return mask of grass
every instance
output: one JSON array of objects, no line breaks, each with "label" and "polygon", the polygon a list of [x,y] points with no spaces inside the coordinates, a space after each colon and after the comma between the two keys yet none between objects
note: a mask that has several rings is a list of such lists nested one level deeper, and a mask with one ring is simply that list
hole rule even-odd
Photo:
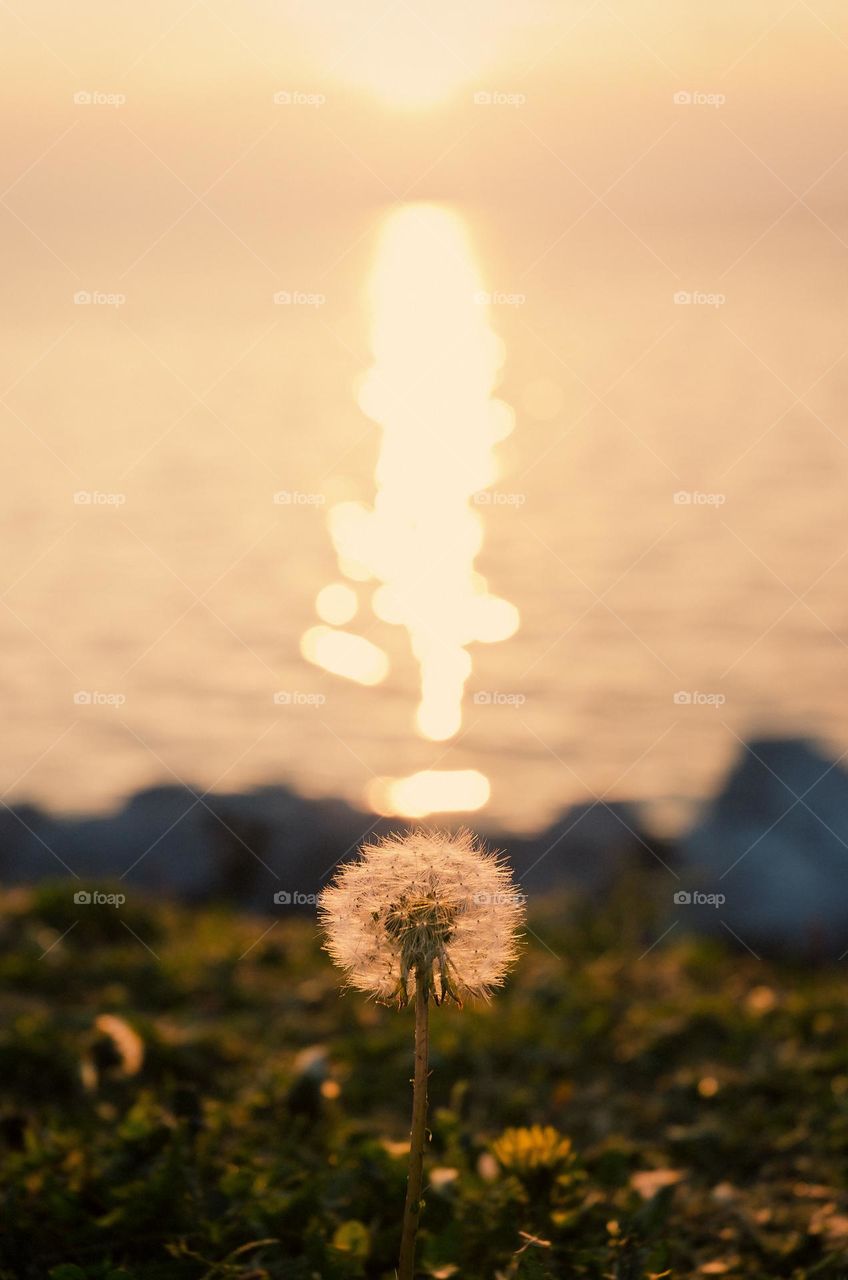
[{"label": "grass", "polygon": [[[67,884],[4,897],[0,933],[0,1195],[0,1279],[9,1280],[342,1280],[393,1276],[404,1195],[411,1069],[411,1015],[377,1007],[352,992],[340,997],[335,974],[319,949],[314,920],[282,914],[276,925],[209,907],[189,909],[146,903],[76,907]],[[795,969],[675,932],[644,955],[665,928],[654,919],[650,884],[631,886],[595,915],[555,901],[533,914],[526,952],[510,985],[489,1007],[434,1010],[426,1205],[419,1254],[422,1275],[462,1280],[719,1276],[833,1280],[848,1275],[848,1019],[844,968]]]}]

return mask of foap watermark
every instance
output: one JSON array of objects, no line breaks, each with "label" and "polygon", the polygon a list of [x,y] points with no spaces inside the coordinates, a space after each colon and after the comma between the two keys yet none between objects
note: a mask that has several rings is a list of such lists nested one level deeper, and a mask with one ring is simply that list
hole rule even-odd
[{"label": "foap watermark", "polygon": [[126,104],[127,98],[124,93],[111,91],[97,90],[79,90],[73,93],[73,105],[118,108]]},{"label": "foap watermark", "polygon": [[526,297],[524,293],[500,291],[475,290],[473,294],[473,301],[476,306],[523,306],[526,302]]},{"label": "foap watermark", "polygon": [[494,490],[480,490],[473,494],[472,499],[475,505],[510,506],[518,508],[524,505],[527,499],[525,493]]},{"label": "foap watermark", "polygon": [[673,496],[673,501],[675,505],[713,506],[718,507],[723,506],[727,499],[726,494],[700,491],[676,491]]},{"label": "foap watermark", "polygon": [[275,705],[286,705],[322,707],[326,702],[325,694],[292,690],[278,690],[273,695],[273,701]]},{"label": "foap watermark", "polygon": [[273,104],[277,106],[305,106],[315,108],[326,104],[326,95],[320,92],[313,92],[298,90],[278,90],[273,93],[272,98]]},{"label": "foap watermark", "polygon": [[677,890],[673,896],[674,905],[686,905],[711,906],[717,909],[726,903],[726,896],[721,893],[706,893],[699,891]]},{"label": "foap watermark", "polygon": [[117,308],[126,304],[126,295],[120,292],[78,290],[73,295],[73,304],[79,306],[109,306]]},{"label": "foap watermark", "polygon": [[313,893],[306,893],[299,891],[278,890],[274,893],[273,898],[274,904],[280,906],[313,906],[317,904],[317,895]]},{"label": "foap watermark", "polygon": [[106,893],[94,890],[78,890],[74,892],[73,899],[75,905],[108,905],[119,909],[126,901],[126,895],[119,893]]},{"label": "foap watermark", "polygon": [[717,708],[724,706],[727,700],[725,694],[696,691],[679,690],[673,694],[673,701],[675,705],[700,706],[709,706]]},{"label": "foap watermark", "polygon": [[273,304],[279,306],[298,306],[318,308],[326,304],[326,297],[323,293],[317,292],[280,290],[273,293]]},{"label": "foap watermark", "polygon": [[104,692],[93,690],[80,690],[73,694],[73,703],[78,706],[101,706],[120,707],[126,704],[126,695],[115,692]]},{"label": "foap watermark", "polygon": [[472,701],[474,705],[502,705],[519,707],[524,705],[526,701],[526,696],[520,693],[482,690],[473,694]]},{"label": "foap watermark", "polygon": [[480,106],[503,106],[515,108],[526,105],[527,95],[521,92],[498,90],[478,90],[473,93],[473,104]]},{"label": "foap watermark", "polygon": [[675,305],[707,306],[717,309],[725,304],[727,300],[724,294],[696,290],[694,291],[678,290],[673,295],[673,301]]},{"label": "foap watermark", "polygon": [[274,505],[293,506],[320,506],[325,504],[326,496],[322,493],[284,490],[276,492],[273,496]]},{"label": "foap watermark", "polygon": [[491,893],[481,892],[474,895],[473,900],[477,905],[486,906],[512,905],[523,906],[527,900],[526,895],[519,892],[504,891],[499,893]]},{"label": "foap watermark", "polygon": [[73,501],[75,505],[109,506],[116,507],[123,506],[126,502],[126,494],[115,492],[96,491],[75,491],[73,495]]},{"label": "foap watermark", "polygon": [[678,90],[673,95],[673,101],[675,105],[707,106],[717,108],[725,105],[727,99],[725,93],[700,90],[689,91],[685,90]]}]

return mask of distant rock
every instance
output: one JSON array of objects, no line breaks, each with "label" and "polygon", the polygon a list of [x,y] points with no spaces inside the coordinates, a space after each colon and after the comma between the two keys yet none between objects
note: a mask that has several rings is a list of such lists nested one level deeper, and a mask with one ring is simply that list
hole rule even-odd
[{"label": "distant rock", "polygon": [[[264,911],[275,911],[282,902],[295,908],[320,890],[339,861],[352,856],[359,844],[405,826],[404,821],[376,818],[335,799],[308,799],[280,784],[237,794],[208,794],[182,786],[157,786],[137,793],[116,811],[99,816],[54,817],[32,806],[0,810],[0,881],[6,884],[25,884],[74,874],[84,880],[123,881],[127,894],[134,889],[191,900],[215,898]],[[553,825],[534,838],[516,838],[489,831],[490,843],[506,850],[524,891],[531,897],[561,887],[594,897],[602,896],[625,871],[641,867],[661,868],[672,856],[665,844],[646,833],[636,806],[595,802],[567,809]],[[452,830],[462,823],[435,819]]]},{"label": "distant rock", "polygon": [[524,890],[529,896],[558,887],[567,887],[592,897],[605,893],[626,872],[639,868],[660,869],[671,864],[674,855],[667,843],[646,831],[637,806],[620,803],[593,802],[574,806],[564,811],[554,824],[532,839],[509,839],[506,843],[511,863]]},{"label": "distant rock", "polygon": [[22,884],[34,882],[50,876],[60,876],[68,872],[52,849],[55,840],[53,820],[35,805],[22,804],[14,807],[0,806],[0,879],[7,884]]},{"label": "distant rock", "polygon": [[84,880],[123,880],[129,893],[133,888],[190,899],[215,897],[264,910],[274,910],[274,894],[314,895],[340,857],[349,855],[375,826],[374,819],[337,800],[309,800],[283,786],[264,787],[250,793],[230,795],[208,794],[178,786],[163,786],[141,791],[115,812],[96,817],[54,818],[31,806],[0,810],[0,880],[6,884],[24,884],[74,874]]},{"label": "distant rock", "polygon": [[[804,740],[753,740],[739,757],[722,790],[678,848],[647,830],[637,805],[596,802],[573,806],[537,836],[522,839],[488,831],[491,843],[506,850],[520,884],[531,900],[561,888],[598,901],[631,871],[649,868],[668,880],[669,916],[684,925],[734,938],[756,953],[793,950],[806,956],[839,957],[848,951],[848,771]],[[264,912],[308,906],[340,860],[351,857],[360,843],[404,826],[403,821],[377,819],[338,800],[306,798],[279,784],[237,794],[208,794],[180,786],[159,786],[138,793],[114,812],[92,817],[56,817],[32,805],[0,808],[0,881],[10,886],[76,874],[84,881],[122,881],[127,889],[188,899],[216,898]],[[724,895],[720,905],[698,904],[698,895]],[[675,901],[675,894],[691,895],[691,901]]]},{"label": "distant rock", "polygon": [[791,949],[809,956],[839,958],[848,948],[848,772],[811,743],[800,739],[765,739],[753,741],[743,750],[720,793],[682,845],[686,891],[723,894],[727,900],[718,907],[681,908],[680,918],[726,934],[729,927],[742,943],[756,952]]}]

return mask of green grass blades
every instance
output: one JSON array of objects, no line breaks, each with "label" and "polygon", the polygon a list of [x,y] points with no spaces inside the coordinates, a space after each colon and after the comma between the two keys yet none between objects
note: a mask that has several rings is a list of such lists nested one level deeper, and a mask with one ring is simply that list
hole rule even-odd
[{"label": "green grass blades", "polygon": [[[142,902],[77,906],[65,885],[3,897],[0,930],[0,1280],[390,1280],[395,1265],[407,1162],[411,1018],[351,993],[341,996],[314,918],[283,912],[276,922],[235,916],[220,907],[179,908]],[[651,885],[635,884],[597,913],[557,900],[530,914],[526,952],[496,1002],[442,1008],[432,1025],[430,1138],[425,1157],[425,1203],[418,1252],[420,1275],[461,1280],[542,1280],[712,1276],[833,1280],[847,1272],[848,1021],[844,967],[801,970],[677,935],[648,951],[665,927],[653,913]]]}]

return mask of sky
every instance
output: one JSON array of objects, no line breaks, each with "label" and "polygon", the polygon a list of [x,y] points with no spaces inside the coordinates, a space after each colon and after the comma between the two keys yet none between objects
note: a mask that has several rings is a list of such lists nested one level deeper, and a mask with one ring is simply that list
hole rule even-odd
[{"label": "sky", "polygon": [[[282,4],[204,0],[182,7],[166,4],[36,3],[3,6],[4,77],[0,95],[8,125],[2,175],[10,183],[48,147],[53,149],[16,188],[15,208],[58,248],[94,251],[85,233],[95,209],[110,208],[116,240],[152,229],[153,219],[181,208],[181,181],[199,193],[214,182],[216,205],[257,232],[295,223],[304,208],[320,220],[345,207],[403,195],[519,205],[540,220],[580,208],[587,188],[601,193],[613,182],[616,207],[655,220],[694,212],[727,219],[748,210],[777,206],[787,186],[797,194],[816,181],[815,198],[823,209],[841,208],[843,129],[848,93],[848,23],[843,7],[830,1],[701,5],[632,0],[528,5],[355,3]],[[74,93],[125,95],[120,107],[82,114]],[[720,106],[674,104],[676,92],[724,97]],[[279,93],[302,94],[303,102],[273,103]],[[489,105],[474,101],[475,92],[501,96]]]}]

